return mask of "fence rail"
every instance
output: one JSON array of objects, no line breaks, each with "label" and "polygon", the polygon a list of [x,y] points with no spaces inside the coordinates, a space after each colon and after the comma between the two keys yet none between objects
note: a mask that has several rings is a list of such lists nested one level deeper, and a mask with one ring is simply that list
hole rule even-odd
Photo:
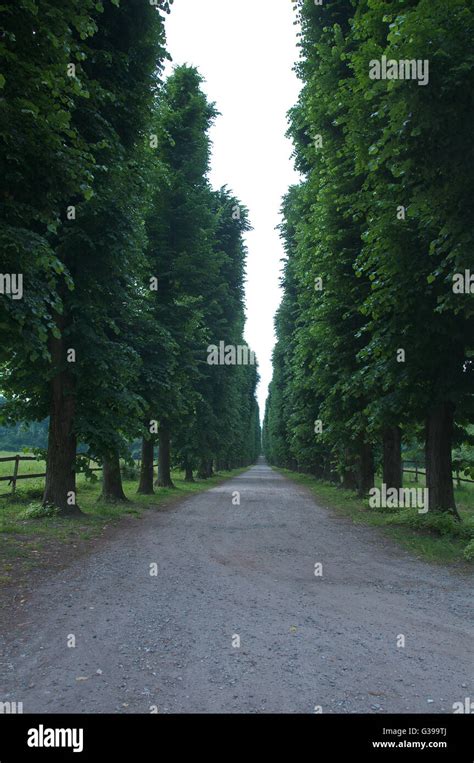
[{"label": "fence rail", "polygon": [[[414,465],[416,469],[408,469],[402,468],[403,473],[411,474],[415,474],[415,480],[417,483],[419,475],[426,475],[425,467],[415,462],[407,461],[403,463],[409,463]],[[469,483],[474,484],[474,480],[467,478],[461,478],[459,475],[459,469],[453,475],[453,479],[455,479],[459,488],[461,482]]]},{"label": "fence rail", "polygon": [[[0,463],[10,462],[14,462],[13,475],[4,476],[0,476],[0,482],[7,481],[12,488],[11,495],[15,494],[16,488],[16,484],[18,480],[33,479],[45,478],[47,473],[37,473],[19,474],[19,465],[21,461],[37,461],[41,460],[34,456],[28,456],[14,455],[16,456],[0,457]],[[103,470],[103,467],[95,467],[93,468],[89,468],[88,471],[95,472],[99,472]],[[136,468],[140,468],[141,463],[141,459],[135,459]],[[0,494],[0,498],[10,495],[10,493]],[[159,465],[154,463],[152,467],[156,467]],[[89,459],[89,464],[91,460]]]},{"label": "fence rail", "polygon": [[12,487],[11,494],[13,495],[16,490],[16,484],[18,480],[25,479],[41,478],[46,476],[46,473],[19,475],[19,467],[20,461],[37,461],[38,459],[33,456],[24,456],[16,455],[11,457],[1,457],[0,462],[7,462],[11,461],[15,462],[13,475],[0,477],[0,481],[8,481]]},{"label": "fence rail", "polygon": [[0,462],[16,461],[18,458],[18,460],[29,461],[38,461],[37,457],[33,456],[25,456],[15,455],[17,456],[1,457],[0,458]]}]

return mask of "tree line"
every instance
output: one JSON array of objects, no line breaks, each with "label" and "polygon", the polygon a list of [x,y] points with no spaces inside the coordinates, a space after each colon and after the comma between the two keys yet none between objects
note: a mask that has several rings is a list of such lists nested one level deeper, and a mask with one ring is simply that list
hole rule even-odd
[{"label": "tree line", "polygon": [[284,294],[276,319],[277,344],[274,353],[274,372],[264,420],[264,450],[271,463],[316,474],[366,495],[380,466],[387,487],[402,487],[402,451],[408,443],[423,441],[430,509],[457,513],[452,480],[452,450],[472,453],[474,411],[474,187],[472,126],[474,122],[473,53],[474,8],[467,0],[326,0],[322,3],[300,0],[294,4],[300,26],[300,58],[296,70],[303,86],[298,102],[290,113],[290,134],[301,182],[290,188],[284,200],[281,231],[286,253],[282,282]]},{"label": "tree line", "polygon": [[6,401],[1,408],[2,424],[49,420],[44,501],[66,512],[80,511],[76,501],[77,443],[103,465],[103,500],[124,500],[119,458],[127,456],[131,440],[143,439],[139,493],[153,493],[153,447],[159,443],[159,486],[172,486],[171,468],[183,468],[187,479],[212,476],[213,469],[228,469],[254,462],[260,450],[260,425],[256,398],[257,365],[209,365],[207,346],[221,342],[244,345],[245,232],[250,229],[247,210],[226,187],[213,191],[208,178],[210,158],[209,130],[218,112],[206,99],[197,69],[181,65],[163,82],[166,59],[165,20],[172,3],[110,0],[22,0],[4,9],[0,86],[1,166],[4,183],[1,202],[0,387]]}]

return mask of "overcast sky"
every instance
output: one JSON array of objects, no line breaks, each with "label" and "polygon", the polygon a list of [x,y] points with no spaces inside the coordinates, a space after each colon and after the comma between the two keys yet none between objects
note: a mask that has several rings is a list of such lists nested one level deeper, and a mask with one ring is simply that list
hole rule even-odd
[{"label": "overcast sky", "polygon": [[249,209],[253,230],[246,238],[248,249],[246,303],[247,314],[246,341],[257,354],[261,379],[258,397],[262,416],[269,383],[272,375],[271,356],[275,340],[273,324],[274,315],[280,301],[279,277],[283,252],[276,227],[280,220],[279,211],[282,196],[290,185],[297,181],[291,158],[292,145],[285,137],[287,126],[286,112],[297,101],[299,84],[292,68],[298,56],[295,17],[292,0],[174,0],[171,13],[166,19],[168,49],[173,58],[173,65],[187,64],[196,66],[205,79],[204,88],[210,100],[215,102],[221,114],[211,134],[213,145],[211,183],[216,188],[226,184]]}]

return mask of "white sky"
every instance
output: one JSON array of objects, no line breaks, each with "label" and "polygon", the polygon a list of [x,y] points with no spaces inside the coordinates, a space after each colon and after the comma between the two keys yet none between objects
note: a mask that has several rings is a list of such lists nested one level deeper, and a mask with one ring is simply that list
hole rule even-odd
[{"label": "white sky", "polygon": [[215,189],[225,184],[248,207],[253,230],[246,238],[248,249],[246,298],[247,312],[246,341],[257,354],[261,379],[258,397],[262,418],[269,384],[272,374],[271,355],[275,340],[273,324],[274,315],[281,298],[279,279],[283,251],[276,226],[280,220],[279,211],[282,197],[290,185],[298,181],[291,158],[292,145],[285,137],[287,127],[286,112],[297,102],[299,83],[292,69],[298,57],[295,17],[291,0],[174,0],[170,16],[166,16],[167,47],[173,59],[173,65],[186,64],[196,66],[205,79],[204,88],[210,100],[215,101],[220,114],[211,133],[213,145],[212,169],[210,179]]}]

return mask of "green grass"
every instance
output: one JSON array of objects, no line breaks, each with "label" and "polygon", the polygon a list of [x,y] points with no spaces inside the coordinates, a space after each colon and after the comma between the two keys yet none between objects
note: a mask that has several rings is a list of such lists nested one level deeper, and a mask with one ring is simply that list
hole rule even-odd
[{"label": "green grass", "polygon": [[[146,510],[152,508],[163,509],[180,499],[206,490],[246,470],[238,469],[229,472],[222,472],[207,480],[198,480],[194,483],[186,483],[182,472],[173,471],[172,476],[176,489],[155,488],[155,494],[151,496],[137,495],[138,478],[123,480],[123,487],[129,503],[107,504],[98,500],[101,492],[100,478],[94,482],[88,481],[82,473],[77,476],[77,501],[83,514],[79,517],[41,516],[41,501],[44,485],[44,478],[18,482],[15,496],[9,495],[8,482],[0,482],[0,555],[0,585],[11,582],[39,567],[48,567],[50,559],[69,549],[101,536],[108,526],[118,523],[125,516],[140,518]],[[20,473],[42,473],[45,468],[44,462],[20,462]],[[12,462],[0,463],[0,475],[12,475]],[[2,451],[1,455],[11,455]]]},{"label": "green grass", "polygon": [[[474,561],[474,485],[464,484],[455,490],[458,509],[462,522],[458,522],[445,513],[440,514],[432,512],[422,515],[414,509],[374,509],[369,507],[368,500],[359,499],[353,492],[342,489],[330,483],[318,480],[311,476],[284,469],[278,469],[282,474],[310,489],[318,503],[350,518],[354,523],[379,527],[390,537],[417,557],[434,562],[445,564],[463,563],[465,565]],[[405,475],[404,487],[415,486],[414,475]],[[417,487],[424,487],[424,477],[420,476]],[[375,484],[380,487],[381,479],[377,479]]]}]

